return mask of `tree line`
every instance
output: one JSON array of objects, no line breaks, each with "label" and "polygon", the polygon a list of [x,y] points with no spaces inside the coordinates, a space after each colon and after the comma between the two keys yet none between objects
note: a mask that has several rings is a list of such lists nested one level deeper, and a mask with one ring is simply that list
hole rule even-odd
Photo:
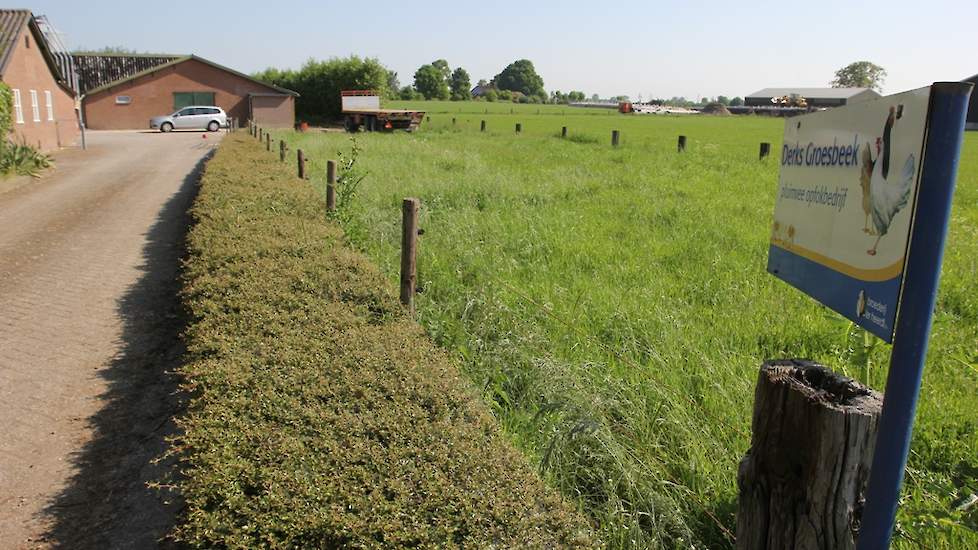
[{"label": "tree line", "polygon": [[[296,103],[296,115],[298,119],[314,123],[330,121],[341,114],[340,92],[344,90],[367,89],[378,90],[385,98],[410,100],[497,101],[509,101],[523,103],[551,103],[562,104],[587,101],[587,95],[581,91],[560,92],[559,90],[546,93],[543,80],[530,60],[522,59],[510,63],[490,80],[480,79],[476,87],[472,88],[470,73],[460,66],[453,70],[444,58],[421,66],[415,71],[412,84],[401,86],[396,72],[388,69],[375,58],[363,58],[351,56],[347,58],[333,58],[325,61],[310,59],[298,70],[282,70],[270,68],[253,75],[257,79],[298,92],[300,96]],[[879,89],[886,73],[882,67],[866,61],[859,61],[837,71],[832,86],[859,86]],[[649,99],[646,103],[685,107],[699,106],[718,103],[728,106],[739,106],[745,104],[741,97],[728,98],[722,95],[712,99],[704,97],[698,102],[684,97],[675,97],[668,99]],[[605,101],[630,101],[629,96],[611,97]],[[589,99],[599,101],[599,96],[595,94]]]},{"label": "tree line", "polygon": [[537,73],[531,60],[522,59],[512,62],[490,80],[480,79],[475,88],[472,87],[469,73],[462,66],[452,70],[446,60],[440,59],[428,64],[423,65],[414,73],[414,84],[400,88],[398,95],[401,99],[416,99],[466,101],[471,100],[502,101],[515,101],[527,103],[547,103],[554,100],[555,96],[546,94],[542,77]]},{"label": "tree line", "polygon": [[530,60],[520,59],[509,64],[490,80],[480,79],[473,95],[470,73],[461,67],[451,68],[446,60],[440,59],[423,65],[415,72],[412,84],[401,86],[397,72],[388,69],[376,59],[352,56],[345,58],[333,58],[325,61],[310,59],[297,70],[283,70],[272,68],[251,75],[255,78],[300,93],[296,106],[296,118],[311,122],[324,122],[337,117],[341,112],[340,92],[344,90],[361,89],[377,90],[387,99],[421,100],[486,101],[510,101],[524,103],[564,103],[586,100],[585,92],[573,91],[566,94],[558,91],[547,94],[543,80]]}]

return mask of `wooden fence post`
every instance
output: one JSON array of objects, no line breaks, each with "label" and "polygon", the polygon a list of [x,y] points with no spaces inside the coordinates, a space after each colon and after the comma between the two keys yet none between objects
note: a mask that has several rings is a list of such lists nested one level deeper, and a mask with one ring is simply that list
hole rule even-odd
[{"label": "wooden fence post", "polygon": [[522,132],[522,127],[521,123],[516,123],[515,126],[515,131],[517,134]]},{"label": "wooden fence post", "polygon": [[452,119],[452,124],[453,126],[456,125],[456,119],[454,116]]},{"label": "wooden fence post", "polygon": [[336,209],[336,196],[335,192],[336,178],[336,162],[333,160],[327,160],[327,179],[326,196],[327,210],[333,213]]},{"label": "wooden fence post", "polygon": [[620,134],[618,130],[614,130],[612,131],[611,142],[612,146],[617,147],[619,144],[619,140]]},{"label": "wooden fence post", "polygon": [[266,150],[270,152],[271,150],[271,136],[269,132],[265,132],[266,144]]},{"label": "wooden fence post", "polygon": [[306,160],[303,153],[302,149],[297,149],[297,174],[300,179],[305,179],[305,166]]},{"label": "wooden fence post", "polygon": [[260,143],[264,138],[264,135],[263,130],[259,125],[257,136]]},{"label": "wooden fence post", "polygon": [[765,142],[761,142],[759,152],[759,159],[763,159],[769,156],[770,150],[770,143]]},{"label": "wooden fence post", "polygon": [[568,130],[566,126],[563,126],[561,130],[561,136],[562,138],[566,138],[567,136]]},{"label": "wooden fence post", "polygon": [[280,140],[279,144],[280,154],[280,162],[285,162],[286,146],[284,140]]},{"label": "wooden fence post", "polygon": [[739,466],[737,478],[739,490],[736,543],[737,550],[761,550],[781,548],[855,549],[865,492],[871,466],[882,402],[882,394],[807,359],[766,361],[761,368],[755,393],[751,446]]},{"label": "wooden fence post", "polygon": [[486,130],[486,121],[484,120],[481,121],[480,130],[481,132],[485,132]]},{"label": "wooden fence post", "polygon": [[686,149],[686,136],[681,134],[678,138],[677,148],[678,152],[684,152]]},{"label": "wooden fence post", "polygon": [[402,243],[400,289],[400,301],[408,310],[409,314],[413,316],[415,312],[414,297],[416,289],[416,256],[418,232],[418,220],[420,201],[416,198],[405,198],[402,203]]}]

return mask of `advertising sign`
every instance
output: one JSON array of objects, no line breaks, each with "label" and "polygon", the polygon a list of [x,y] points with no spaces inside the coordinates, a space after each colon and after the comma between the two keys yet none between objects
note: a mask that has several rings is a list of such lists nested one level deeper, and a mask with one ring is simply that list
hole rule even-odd
[{"label": "advertising sign", "polygon": [[784,141],[779,154],[781,164],[767,270],[888,342],[892,341],[905,268],[927,126],[930,87],[785,120]]}]

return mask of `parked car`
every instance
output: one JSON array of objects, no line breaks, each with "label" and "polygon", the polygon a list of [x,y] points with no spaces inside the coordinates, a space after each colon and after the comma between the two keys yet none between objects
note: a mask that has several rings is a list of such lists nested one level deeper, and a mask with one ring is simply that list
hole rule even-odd
[{"label": "parked car", "polygon": [[158,129],[162,132],[168,132],[175,129],[205,129],[212,132],[216,131],[227,126],[228,122],[227,115],[221,108],[213,106],[187,106],[169,115],[155,117],[150,120],[150,129]]}]

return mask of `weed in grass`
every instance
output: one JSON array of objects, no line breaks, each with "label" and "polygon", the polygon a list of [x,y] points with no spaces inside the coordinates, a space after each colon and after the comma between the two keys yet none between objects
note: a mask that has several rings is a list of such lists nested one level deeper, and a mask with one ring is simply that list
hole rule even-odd
[{"label": "weed in grass", "polygon": [[569,134],[565,139],[570,142],[582,144],[596,144],[600,141],[597,137],[589,135],[583,134]]}]

